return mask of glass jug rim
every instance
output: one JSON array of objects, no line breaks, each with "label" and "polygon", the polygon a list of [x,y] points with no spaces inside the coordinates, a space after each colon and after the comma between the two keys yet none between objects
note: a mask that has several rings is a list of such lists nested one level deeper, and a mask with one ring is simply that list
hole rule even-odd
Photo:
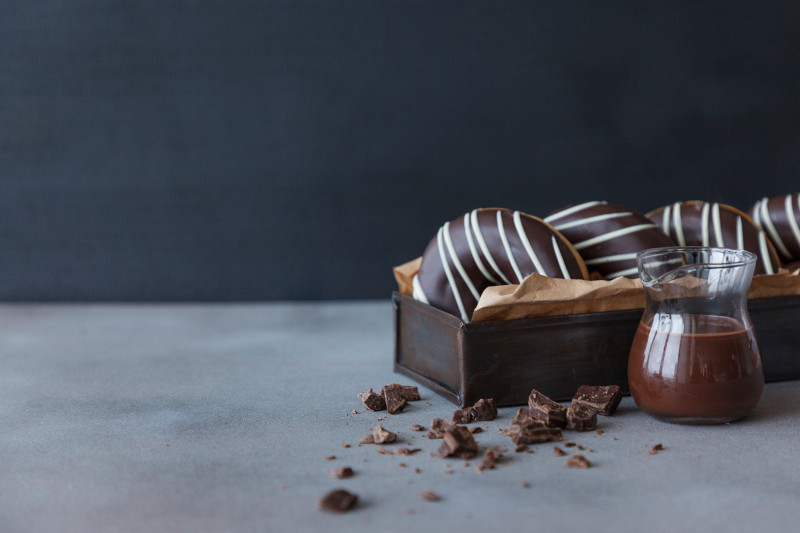
[{"label": "glass jug rim", "polygon": [[692,264],[693,267],[718,268],[728,268],[740,266],[744,266],[757,262],[758,256],[754,253],[746,250],[716,247],[696,246],[677,246],[673,247],[668,247],[652,248],[639,251],[636,255],[637,264],[641,266],[644,259],[670,253],[681,254],[686,254],[700,252],[717,252],[736,256],[740,260],[726,263],[716,262],[701,262]]}]

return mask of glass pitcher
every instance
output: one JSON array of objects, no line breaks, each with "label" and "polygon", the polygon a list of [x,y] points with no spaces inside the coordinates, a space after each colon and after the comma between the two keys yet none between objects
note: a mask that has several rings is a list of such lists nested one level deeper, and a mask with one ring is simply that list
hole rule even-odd
[{"label": "glass pitcher", "polygon": [[647,249],[637,254],[639,272],[646,294],[646,306],[631,348],[628,365],[628,379],[631,394],[639,408],[651,415],[668,422],[692,424],[708,424],[729,422],[743,417],[755,407],[762,393],[764,380],[760,353],[747,309],[747,296],[757,257],[751,252],[718,248],[694,247]]}]

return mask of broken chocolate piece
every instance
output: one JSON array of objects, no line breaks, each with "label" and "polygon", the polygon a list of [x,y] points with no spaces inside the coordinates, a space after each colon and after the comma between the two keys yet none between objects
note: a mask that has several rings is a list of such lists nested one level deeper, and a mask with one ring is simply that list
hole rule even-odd
[{"label": "broken chocolate piece", "polygon": [[453,414],[452,421],[457,424],[467,424],[471,423],[474,419],[474,411],[472,407],[466,407],[468,408],[458,409],[454,410]]},{"label": "broken chocolate piece", "polygon": [[542,421],[549,426],[562,428],[566,426],[566,408],[533,388],[529,396],[528,403],[530,414],[532,417]]},{"label": "broken chocolate piece", "polygon": [[378,444],[390,443],[396,441],[397,435],[390,431],[386,430],[379,425],[378,425],[373,428],[373,443]]},{"label": "broken chocolate piece", "polygon": [[352,477],[355,474],[351,467],[341,467],[330,472],[331,477],[340,479]]},{"label": "broken chocolate piece", "polygon": [[520,407],[517,412],[512,419],[511,424],[519,423],[524,420],[528,420],[533,419],[528,408],[524,407]]},{"label": "broken chocolate piece", "polygon": [[582,385],[578,390],[572,400],[573,404],[578,403],[586,405],[595,409],[601,414],[608,416],[613,415],[617,408],[622,398],[620,387],[616,385],[606,386],[592,386]]},{"label": "broken chocolate piece", "polygon": [[474,420],[481,421],[489,421],[494,420],[497,416],[498,412],[493,399],[480,399],[472,406],[472,416]]},{"label": "broken chocolate piece", "polygon": [[419,401],[420,397],[417,386],[410,386],[402,385],[395,383],[384,386],[381,390],[381,394],[385,395],[386,391],[391,391],[397,393],[408,401]]},{"label": "broken chocolate piece", "polygon": [[440,498],[437,494],[432,491],[427,490],[429,491],[420,491],[419,493],[419,497],[423,500],[432,502],[441,500],[440,499]]},{"label": "broken chocolate piece", "polygon": [[651,454],[656,454],[660,451],[663,451],[664,449],[663,445],[659,443],[653,446],[652,447],[649,452]]},{"label": "broken chocolate piece", "polygon": [[358,497],[357,495],[342,489],[339,489],[328,492],[322,499],[319,504],[319,507],[324,510],[329,512],[342,513],[348,511],[356,504]]},{"label": "broken chocolate piece", "polygon": [[492,448],[485,451],[484,455],[484,459],[481,464],[475,467],[475,471],[481,472],[488,469],[493,469],[503,454],[499,451],[499,447],[496,446]]},{"label": "broken chocolate piece", "polygon": [[477,444],[471,432],[466,427],[457,426],[446,431],[443,437],[443,442],[440,446],[438,452],[440,457],[456,456],[466,460],[474,457],[477,452]]},{"label": "broken chocolate piece", "polygon": [[386,409],[386,403],[384,398],[382,395],[376,394],[371,388],[367,391],[362,393],[357,394],[366,408],[372,411],[380,411]]},{"label": "broken chocolate piece", "polygon": [[425,429],[422,425],[416,424],[414,424],[409,426],[409,429],[413,431],[422,431]]},{"label": "broken chocolate piece", "polygon": [[597,410],[584,404],[578,403],[574,403],[567,408],[566,419],[567,417],[567,428],[581,432],[593,430],[597,424]]},{"label": "broken chocolate piece", "polygon": [[555,448],[554,446],[553,454],[554,456],[559,457],[567,455],[567,452],[566,452],[562,449],[561,448],[556,446]]},{"label": "broken chocolate piece", "polygon": [[475,434],[483,432],[483,430],[481,427],[477,426],[473,426],[468,428],[471,433]]},{"label": "broken chocolate piece", "polygon": [[387,410],[389,414],[396,414],[404,410],[404,408],[408,405],[408,401],[399,390],[387,390],[384,386],[383,396],[385,400]]},{"label": "broken chocolate piece", "polygon": [[576,453],[565,461],[565,466],[573,468],[581,468],[585,469],[590,467],[591,465],[590,461],[581,454]]},{"label": "broken chocolate piece", "polygon": [[512,423],[506,430],[500,430],[503,434],[510,436],[515,445],[530,444],[535,444],[545,442],[558,441],[562,440],[562,429],[548,426],[541,420],[528,419],[518,423]]}]

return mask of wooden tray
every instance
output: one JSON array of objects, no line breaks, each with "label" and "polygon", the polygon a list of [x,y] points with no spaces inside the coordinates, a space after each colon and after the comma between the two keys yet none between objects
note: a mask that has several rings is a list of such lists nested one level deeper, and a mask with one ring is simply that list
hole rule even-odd
[{"label": "wooden tray", "polygon": [[[474,404],[479,398],[493,398],[498,406],[524,405],[531,389],[535,388],[557,401],[569,401],[580,385],[619,385],[627,392],[627,356],[643,311],[637,310],[465,324],[459,318],[417,301],[399,292],[393,292],[395,343],[394,368],[437,392],[461,407]],[[748,306],[761,351],[765,377],[768,382],[800,378],[800,295],[750,300]]]}]

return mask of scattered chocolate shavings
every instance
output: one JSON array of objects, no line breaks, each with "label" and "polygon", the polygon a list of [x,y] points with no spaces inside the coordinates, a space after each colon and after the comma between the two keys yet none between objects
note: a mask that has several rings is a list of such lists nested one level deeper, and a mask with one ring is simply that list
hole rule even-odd
[{"label": "scattered chocolate shavings", "polygon": [[386,409],[386,403],[384,397],[376,393],[370,388],[368,391],[357,394],[366,408],[372,411],[380,411]]},{"label": "scattered chocolate shavings", "polygon": [[616,385],[606,386],[592,386],[582,385],[578,390],[572,400],[572,404],[579,403],[595,409],[602,415],[610,416],[614,414],[622,398],[620,387]]},{"label": "scattered chocolate shavings", "polygon": [[330,472],[331,477],[339,479],[349,478],[353,476],[354,472],[351,467],[341,467]]},{"label": "scattered chocolate shavings", "polygon": [[336,489],[326,494],[319,503],[319,507],[323,510],[336,513],[342,513],[348,511],[354,507],[359,496],[342,489]]},{"label": "scattered chocolate shavings", "polygon": [[567,452],[562,449],[561,448],[556,446],[553,450],[553,454],[554,456],[559,457],[567,455]]},{"label": "scattered chocolate shavings", "polygon": [[650,454],[657,454],[659,451],[663,451],[664,449],[663,445],[659,443],[653,446],[652,447],[649,451]]},{"label": "scattered chocolate shavings", "polygon": [[466,460],[474,457],[477,452],[477,444],[472,434],[466,427],[457,426],[446,431],[443,437],[443,441],[438,450],[438,456],[443,457],[456,456]]},{"label": "scattered chocolate shavings", "polygon": [[420,491],[419,493],[419,497],[423,500],[431,502],[440,501],[441,498],[435,493],[432,491],[427,490],[425,491]]},{"label": "scattered chocolate shavings", "polygon": [[399,448],[395,453],[396,455],[400,455],[409,456],[422,450],[418,448],[411,449],[407,448]]},{"label": "scattered chocolate shavings", "polygon": [[498,461],[499,461],[503,454],[499,452],[499,448],[500,447],[496,446],[492,448],[485,451],[484,455],[484,459],[481,464],[475,467],[476,471],[481,472],[490,469],[494,469]]},{"label": "scattered chocolate shavings", "polygon": [[597,424],[597,409],[579,403],[574,403],[568,407],[566,412],[567,428],[582,432],[593,430]]},{"label": "scattered chocolate shavings", "polygon": [[590,467],[591,465],[590,461],[582,455],[577,453],[572,456],[565,461],[565,466],[573,468],[580,468],[585,469]]},{"label": "scattered chocolate shavings", "polygon": [[414,424],[410,426],[409,425],[409,430],[416,431],[424,431],[424,426],[418,424]]},{"label": "scattered chocolate shavings", "polygon": [[532,389],[528,401],[529,412],[532,417],[542,421],[549,426],[562,428],[566,426],[566,407],[559,404],[535,389]]},{"label": "scattered chocolate shavings", "polygon": [[325,461],[331,461],[336,459],[336,456],[329,456],[324,458]]}]

